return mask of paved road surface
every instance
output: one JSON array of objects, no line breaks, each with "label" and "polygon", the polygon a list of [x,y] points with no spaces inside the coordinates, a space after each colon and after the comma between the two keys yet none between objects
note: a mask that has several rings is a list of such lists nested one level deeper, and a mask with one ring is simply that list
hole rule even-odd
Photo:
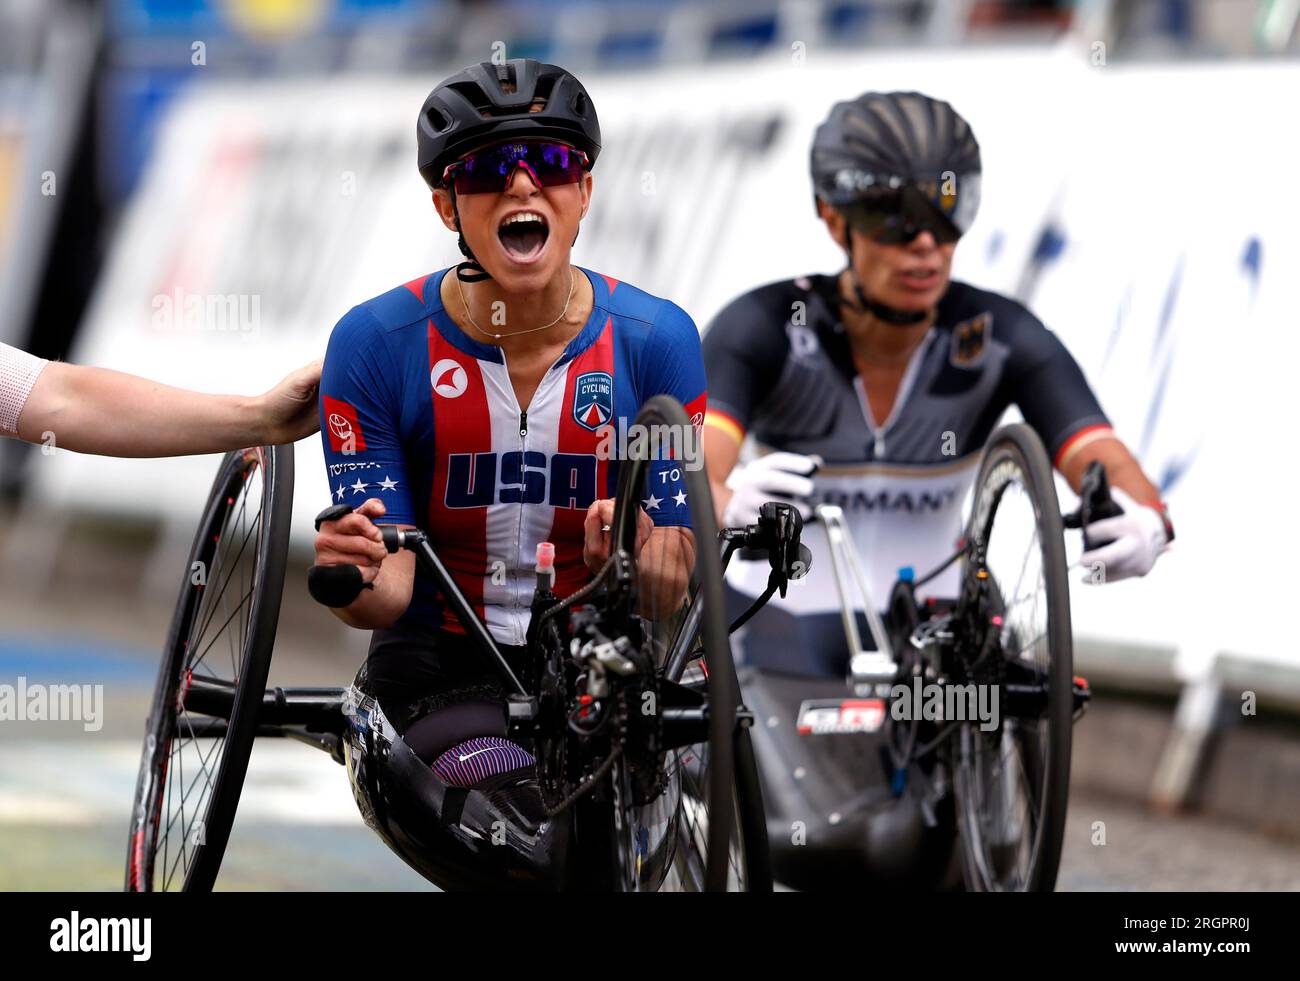
[{"label": "paved road surface", "polygon": [[[0,684],[13,684],[20,674],[31,682],[103,684],[103,728],[89,733],[81,723],[0,722],[0,889],[117,889],[121,887],[126,834],[144,721],[170,608],[166,601],[135,603],[101,591],[78,592],[74,600],[40,591],[23,594],[9,582],[0,592]],[[258,889],[429,889],[429,885],[400,861],[360,822],[343,769],[322,753],[302,745],[274,740],[258,742],[219,887]],[[1124,803],[1076,794],[1073,798],[1059,887],[1068,890],[1300,889],[1300,847],[1198,818],[1168,818]],[[272,676],[273,684],[347,685],[359,660],[365,639],[334,624],[307,600],[301,582],[287,587]],[[1105,845],[1093,844],[1095,822],[1105,825]]]},{"label": "paved road surface", "polygon": [[[138,757],[136,742],[67,740],[6,744],[0,756],[0,889],[119,889],[126,833]],[[360,821],[342,768],[320,752],[298,744],[270,741],[257,744],[219,886],[224,888],[305,890],[431,889],[392,854]],[[1300,849],[1233,827],[1194,818],[1167,818],[1119,802],[1076,795],[1072,805],[1059,887],[1068,890],[1300,890]],[[1092,844],[1096,821],[1105,822],[1105,845]]]}]

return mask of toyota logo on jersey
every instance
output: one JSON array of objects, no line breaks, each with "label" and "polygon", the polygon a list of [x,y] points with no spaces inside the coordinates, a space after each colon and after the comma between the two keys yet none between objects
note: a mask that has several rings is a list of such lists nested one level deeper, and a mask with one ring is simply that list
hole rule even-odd
[{"label": "toyota logo on jersey", "polygon": [[584,373],[577,377],[574,384],[573,418],[578,424],[591,431],[596,431],[609,422],[613,413],[613,379],[609,373],[597,371]]},{"label": "toyota logo on jersey", "polygon": [[322,406],[330,448],[335,452],[350,454],[365,451],[366,443],[358,419],[356,406],[323,394]]},{"label": "toyota logo on jersey", "polygon": [[328,420],[330,431],[340,439],[347,439],[353,435],[353,430],[348,420],[340,414],[336,413],[331,413]]}]

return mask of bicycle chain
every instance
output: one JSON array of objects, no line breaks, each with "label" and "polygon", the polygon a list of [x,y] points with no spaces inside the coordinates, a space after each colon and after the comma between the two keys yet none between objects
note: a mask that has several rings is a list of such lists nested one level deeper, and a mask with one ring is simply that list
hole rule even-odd
[{"label": "bicycle chain", "polygon": [[[560,815],[580,799],[591,792],[608,773],[611,767],[623,753],[626,740],[626,712],[625,695],[621,693],[614,698],[613,720],[615,740],[611,752],[599,765],[589,778],[583,781],[553,809],[544,804],[546,816],[551,819]],[[566,719],[566,733],[561,743],[562,769],[567,763],[568,725]]]}]

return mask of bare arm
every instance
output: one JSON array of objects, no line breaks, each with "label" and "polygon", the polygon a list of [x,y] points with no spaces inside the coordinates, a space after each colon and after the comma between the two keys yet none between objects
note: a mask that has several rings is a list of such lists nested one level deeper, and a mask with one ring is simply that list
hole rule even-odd
[{"label": "bare arm", "polygon": [[[347,607],[332,609],[333,613],[347,625],[358,629],[373,630],[392,626],[410,605],[414,581],[415,553],[406,550],[386,557],[373,581],[374,590],[363,590],[359,598]],[[413,526],[399,526],[409,529]]]},{"label": "bare arm", "polygon": [[1083,475],[1090,462],[1100,461],[1104,466],[1111,485],[1120,488],[1138,503],[1156,506],[1160,501],[1160,493],[1158,488],[1143,472],[1140,465],[1127,448],[1116,436],[1108,435],[1082,445],[1075,451],[1067,451],[1058,468],[1073,490],[1078,492]]},{"label": "bare arm", "polygon": [[724,516],[727,504],[733,493],[724,484],[738,461],[741,445],[730,430],[710,423],[707,414],[705,424],[702,428],[704,458],[712,494],[715,512],[720,528],[724,525]]},{"label": "bare arm", "polygon": [[[639,613],[648,619],[658,619],[675,613],[684,600],[695,560],[695,539],[691,530],[680,527],[656,527],[644,509],[638,508],[636,549],[639,580]],[[593,573],[599,570],[609,558],[612,533],[602,529],[613,521],[614,500],[600,498],[589,507],[584,524],[584,562]]]},{"label": "bare arm", "polygon": [[652,531],[638,559],[638,571],[640,575],[640,612],[647,619],[658,619],[670,616],[678,610],[685,598],[694,564],[696,543],[694,535],[689,529],[678,527],[662,527]]},{"label": "bare arm", "polygon": [[32,389],[18,421],[19,438],[32,442],[44,442],[52,432],[56,446],[80,452],[123,457],[160,457],[216,452],[265,443],[291,442],[317,431],[316,397],[320,371],[319,360],[289,375],[271,391],[255,397],[200,394],[117,371],[55,362],[46,365]]}]

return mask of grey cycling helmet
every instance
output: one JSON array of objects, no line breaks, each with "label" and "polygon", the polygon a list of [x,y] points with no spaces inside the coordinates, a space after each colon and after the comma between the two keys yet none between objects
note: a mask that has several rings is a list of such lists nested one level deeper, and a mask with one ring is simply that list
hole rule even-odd
[{"label": "grey cycling helmet", "polygon": [[[946,102],[915,92],[868,92],[852,100],[836,103],[814,136],[810,164],[815,197],[844,213],[852,226],[872,233],[888,245],[908,242],[923,230],[931,230],[939,243],[953,242],[970,228],[979,205],[981,169],[979,146],[967,121]],[[900,311],[867,300],[854,273],[853,279],[859,302],[886,321],[902,324],[919,322],[926,314]]]}]

